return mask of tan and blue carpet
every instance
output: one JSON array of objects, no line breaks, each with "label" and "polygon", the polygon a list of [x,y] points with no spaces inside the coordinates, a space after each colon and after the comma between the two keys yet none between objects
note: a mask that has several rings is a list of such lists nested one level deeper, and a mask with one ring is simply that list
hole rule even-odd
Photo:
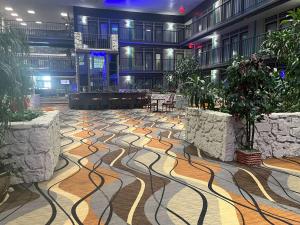
[{"label": "tan and blue carpet", "polygon": [[188,143],[184,141],[184,127],[182,122],[183,116],[176,112],[167,114],[153,114],[144,110],[100,111],[82,111],[62,110],[61,115],[62,154],[53,178],[45,182],[16,186],[8,201],[0,207],[0,224],[18,224],[22,225],[51,224],[121,224],[145,225],[150,224],[170,225],[175,224],[226,224],[230,225],[241,224],[300,224],[300,158],[266,160],[261,168],[250,168],[232,163],[224,163],[205,158],[196,157],[196,150]]}]

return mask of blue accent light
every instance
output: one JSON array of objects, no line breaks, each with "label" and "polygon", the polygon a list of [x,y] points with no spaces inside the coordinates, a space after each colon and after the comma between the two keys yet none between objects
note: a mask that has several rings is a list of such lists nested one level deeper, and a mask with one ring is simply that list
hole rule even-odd
[{"label": "blue accent light", "polygon": [[279,76],[280,74],[281,79],[285,79],[286,74],[284,69],[281,70]]},{"label": "blue accent light", "polygon": [[92,51],[90,52],[90,56],[106,56],[107,53],[106,52],[102,52]]}]

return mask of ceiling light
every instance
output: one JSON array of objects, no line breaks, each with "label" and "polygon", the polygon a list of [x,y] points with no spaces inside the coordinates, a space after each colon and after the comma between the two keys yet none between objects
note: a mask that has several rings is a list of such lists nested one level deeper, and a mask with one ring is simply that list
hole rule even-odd
[{"label": "ceiling light", "polygon": [[5,10],[8,11],[13,11],[13,8],[11,7],[5,7]]},{"label": "ceiling light", "polygon": [[21,18],[16,18],[16,21],[22,22],[24,20]]},{"label": "ceiling light", "polygon": [[61,12],[61,16],[63,17],[67,17],[68,15],[69,14],[65,12]]},{"label": "ceiling light", "polygon": [[42,22],[41,21],[37,21],[34,23],[38,24],[42,24]]},{"label": "ceiling light", "polygon": [[30,14],[35,14],[35,11],[33,10],[28,10],[27,12]]},{"label": "ceiling light", "polygon": [[27,26],[27,23],[23,22],[19,24],[23,25],[21,26]]},{"label": "ceiling light", "polygon": [[17,17],[19,15],[16,13],[11,13],[11,16]]}]

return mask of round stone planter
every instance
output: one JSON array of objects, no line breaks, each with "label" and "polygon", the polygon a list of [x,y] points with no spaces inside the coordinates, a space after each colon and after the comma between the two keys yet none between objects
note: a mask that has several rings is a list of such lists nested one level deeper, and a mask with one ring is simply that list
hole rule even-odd
[{"label": "round stone planter", "polygon": [[244,164],[250,166],[260,166],[262,161],[261,158],[261,152],[256,152],[258,151],[252,152],[240,150],[237,150],[236,153],[236,161],[239,163]]},{"label": "round stone planter", "polygon": [[9,172],[4,172],[0,173],[0,202],[1,204],[4,200],[8,192],[8,191],[10,184],[10,176]]}]

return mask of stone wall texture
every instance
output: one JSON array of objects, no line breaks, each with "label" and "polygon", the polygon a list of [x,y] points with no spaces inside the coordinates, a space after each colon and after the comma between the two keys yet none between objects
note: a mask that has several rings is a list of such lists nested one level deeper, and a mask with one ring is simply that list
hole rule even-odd
[{"label": "stone wall texture", "polygon": [[259,123],[256,124],[255,144],[255,148],[259,149],[262,153],[263,158],[273,157],[294,156],[300,156],[300,113],[298,112],[296,113],[274,113],[264,117],[266,118]]},{"label": "stone wall texture", "polygon": [[47,112],[43,115],[31,121],[21,122],[13,122],[9,131],[6,137],[6,145],[0,149],[1,158],[6,157],[8,153],[12,156],[10,159],[3,160],[4,163],[14,163],[14,168],[21,168],[20,177],[12,177],[12,182],[13,184],[26,182],[25,183],[37,182],[50,179],[53,174],[59,158],[60,152],[60,134],[59,111],[50,111],[52,112]]},{"label": "stone wall texture", "polygon": [[[234,154],[238,146],[236,139],[242,127],[242,124],[234,119],[230,114],[194,108],[186,108],[186,139],[197,147],[199,156],[201,151],[210,156],[225,161],[230,161],[234,160]],[[255,143],[255,148],[261,151],[263,158],[273,157],[294,156],[300,156],[300,113],[275,113],[267,116],[266,115],[264,120],[256,124]]]},{"label": "stone wall texture", "polygon": [[187,141],[193,143],[197,147],[199,156],[201,151],[210,156],[219,159],[223,161],[232,161],[234,158],[234,153],[236,148],[235,137],[235,128],[234,126],[236,123],[231,115],[214,111],[204,110],[199,109],[195,108],[186,108],[186,137]]}]

